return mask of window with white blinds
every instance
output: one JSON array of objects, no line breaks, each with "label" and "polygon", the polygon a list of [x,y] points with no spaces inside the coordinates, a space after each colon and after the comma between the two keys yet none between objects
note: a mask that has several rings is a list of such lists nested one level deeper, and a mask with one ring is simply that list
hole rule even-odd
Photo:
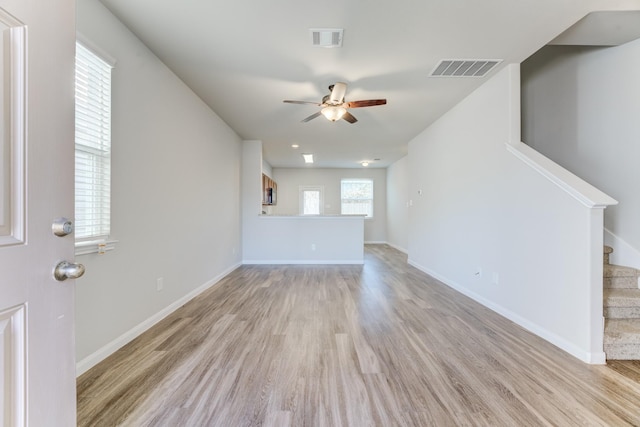
[{"label": "window with white blinds", "polygon": [[341,179],[341,213],[344,215],[364,215],[368,218],[373,217],[373,200],[374,196],[373,189],[373,181],[370,179]]},{"label": "window with white blinds", "polygon": [[75,236],[77,241],[100,240],[107,239],[110,233],[110,174],[111,152],[111,72],[112,66],[82,44],[76,42],[75,101]]}]

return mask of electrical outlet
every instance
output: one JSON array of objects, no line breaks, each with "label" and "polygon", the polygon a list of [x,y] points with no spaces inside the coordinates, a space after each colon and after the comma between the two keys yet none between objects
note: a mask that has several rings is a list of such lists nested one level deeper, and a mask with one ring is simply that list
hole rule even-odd
[{"label": "electrical outlet", "polygon": [[316,244],[314,243],[312,244],[311,245],[311,250],[314,251],[316,250]]},{"label": "electrical outlet", "polygon": [[161,277],[157,279],[156,288],[156,289],[158,292],[163,290],[163,278]]}]

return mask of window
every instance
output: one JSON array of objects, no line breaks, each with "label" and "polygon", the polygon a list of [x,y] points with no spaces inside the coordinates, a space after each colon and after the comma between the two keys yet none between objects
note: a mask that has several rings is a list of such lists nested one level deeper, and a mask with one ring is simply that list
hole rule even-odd
[{"label": "window", "polygon": [[300,186],[300,211],[301,215],[319,215],[323,213],[324,202],[323,197],[323,187],[319,186]]},{"label": "window", "polygon": [[373,217],[373,181],[370,179],[343,179],[341,182],[341,213],[344,215],[353,215],[355,214],[364,215],[368,218]]},{"label": "window", "polygon": [[110,236],[110,173],[111,151],[111,65],[82,44],[76,42],[75,101],[75,237],[77,243],[92,241],[104,241]]}]

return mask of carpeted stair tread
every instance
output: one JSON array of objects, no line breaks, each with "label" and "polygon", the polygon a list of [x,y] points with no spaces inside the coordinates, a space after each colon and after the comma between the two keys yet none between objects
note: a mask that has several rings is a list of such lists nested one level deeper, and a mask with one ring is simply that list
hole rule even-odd
[{"label": "carpeted stair tread", "polygon": [[640,307],[640,289],[605,289],[603,292],[605,306],[636,306]]},{"label": "carpeted stair tread", "polygon": [[615,265],[613,264],[608,264],[603,266],[603,275],[605,278],[610,277],[638,277],[638,272],[635,268]]},{"label": "carpeted stair tread", "polygon": [[638,345],[640,350],[640,319],[608,319],[605,324],[605,330],[604,339],[605,345],[618,344],[623,344],[630,345],[628,344]]},{"label": "carpeted stair tread", "polygon": [[605,318],[604,335],[604,351],[608,360],[640,360],[640,289],[639,284],[640,270],[634,268],[610,264],[610,254],[614,251],[610,246],[603,246],[603,313]]},{"label": "carpeted stair tread", "polygon": [[638,277],[609,277],[607,278],[603,278],[603,285],[605,289],[639,289],[638,282]]}]

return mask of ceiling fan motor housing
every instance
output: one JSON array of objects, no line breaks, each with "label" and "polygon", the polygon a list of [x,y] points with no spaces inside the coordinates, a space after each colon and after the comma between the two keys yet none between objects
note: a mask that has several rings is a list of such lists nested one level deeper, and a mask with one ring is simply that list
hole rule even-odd
[{"label": "ceiling fan motor housing", "polygon": [[333,105],[338,105],[343,103],[346,90],[347,84],[343,82],[338,82],[331,86],[330,88],[331,91],[329,101]]}]

